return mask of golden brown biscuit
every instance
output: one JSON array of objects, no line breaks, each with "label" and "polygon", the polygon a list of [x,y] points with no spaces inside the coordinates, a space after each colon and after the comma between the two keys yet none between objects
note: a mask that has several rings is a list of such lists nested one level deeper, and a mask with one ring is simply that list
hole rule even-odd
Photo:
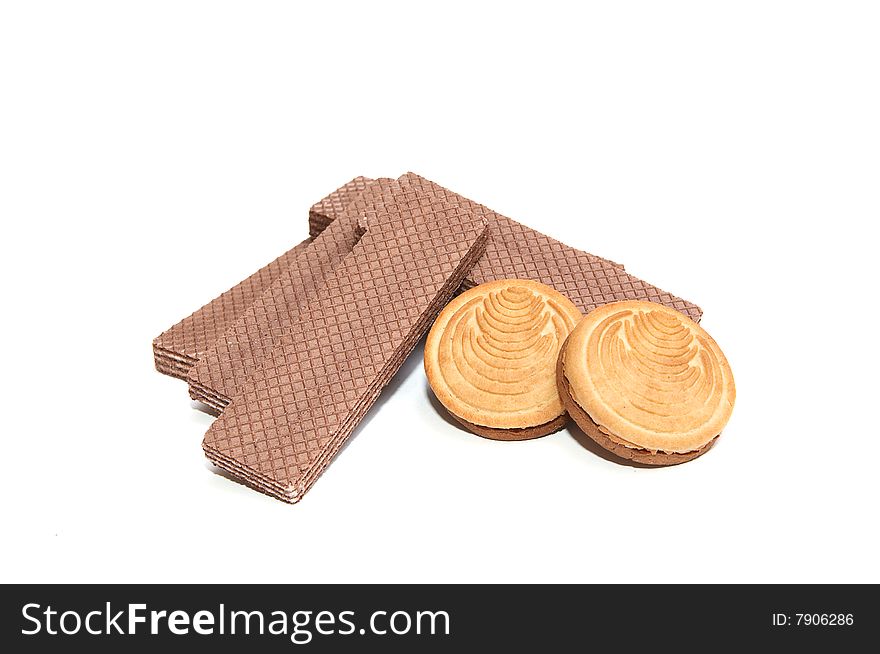
[{"label": "golden brown biscuit", "polygon": [[522,440],[546,435],[562,428],[567,419],[557,388],[555,376],[556,362],[561,345],[582,316],[574,304],[553,288],[529,280],[509,279],[486,283],[470,289],[455,299],[441,312],[430,331],[425,348],[425,368],[430,386],[441,403],[463,425],[478,435],[499,440]]},{"label": "golden brown biscuit", "polygon": [[639,301],[626,301],[608,304],[589,313],[570,334],[560,353],[557,372],[559,390],[567,409],[582,430],[602,447],[626,459],[657,465],[671,465],[688,461],[708,451],[728,421],[735,401],[735,385],[728,362],[717,344],[701,327],[679,312],[658,304]]}]

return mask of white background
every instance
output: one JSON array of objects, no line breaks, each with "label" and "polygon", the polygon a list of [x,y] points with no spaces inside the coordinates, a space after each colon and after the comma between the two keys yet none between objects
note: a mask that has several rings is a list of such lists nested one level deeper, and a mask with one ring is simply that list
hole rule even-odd
[{"label": "white background", "polygon": [[[880,212],[880,18],[876,3],[806,2],[535,4],[444,3],[431,10],[416,3],[10,2],[0,8],[0,223],[2,227],[2,526],[1,581],[499,581],[879,582],[878,487],[877,219]],[[215,475],[199,447],[212,418],[190,406],[184,383],[154,371],[150,341],[163,330],[305,237],[309,204],[355,175],[395,176],[410,169],[572,245],[626,264],[629,271],[704,307],[704,325],[726,351],[736,377],[739,398],[730,425],[709,455],[679,467],[646,471],[610,463],[582,448],[567,431],[523,444],[486,441],[451,426],[430,400],[418,355],[413,356],[341,455],[300,504],[289,507]]]}]

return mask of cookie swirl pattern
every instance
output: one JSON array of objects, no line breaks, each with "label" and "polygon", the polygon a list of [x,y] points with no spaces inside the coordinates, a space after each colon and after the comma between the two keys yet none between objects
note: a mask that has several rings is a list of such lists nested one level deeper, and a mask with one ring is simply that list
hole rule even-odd
[{"label": "cookie swirl pattern", "polygon": [[572,333],[564,353],[564,372],[569,382],[572,397],[611,440],[622,445],[656,452],[687,453],[704,447],[718,435],[730,416],[735,397],[735,388],[729,365],[717,344],[702,328],[682,314],[657,304],[630,301],[606,305],[591,313]]},{"label": "cookie swirl pattern", "polygon": [[430,334],[426,348],[425,366],[431,386],[441,403],[455,416],[466,423],[497,429],[525,429],[549,423],[565,413],[555,383],[555,365],[561,345],[582,315],[573,304],[554,289],[528,280],[501,280],[481,285],[462,294],[441,313]]}]

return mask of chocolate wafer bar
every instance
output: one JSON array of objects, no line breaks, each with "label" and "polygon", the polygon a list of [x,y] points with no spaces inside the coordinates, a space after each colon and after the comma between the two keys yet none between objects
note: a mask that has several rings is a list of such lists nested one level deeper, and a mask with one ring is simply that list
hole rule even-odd
[{"label": "chocolate wafer bar", "polygon": [[460,206],[488,219],[490,227],[490,238],[485,255],[466,278],[464,285],[466,289],[486,282],[512,278],[523,278],[547,284],[564,294],[584,313],[610,302],[625,300],[646,300],[662,304],[686,314],[695,321],[699,321],[702,311],[697,305],[675,296],[625,272],[620,265],[568,246],[470,200],[413,173],[408,173],[399,179],[403,187],[430,194],[456,206]]},{"label": "chocolate wafer bar", "polygon": [[488,233],[484,218],[431,195],[392,188],[377,198],[374,209],[366,212],[367,233],[333,272],[278,345],[208,431],[202,444],[208,458],[243,482],[287,502],[297,502],[320,475],[459,286],[471,266],[483,254]]},{"label": "chocolate wafer bar", "polygon": [[341,261],[351,252],[365,229],[358,223],[364,212],[372,208],[380,197],[397,183],[390,179],[382,179],[361,184],[361,192],[340,211],[335,212],[336,217],[288,267],[235,323],[205,354],[197,365],[192,368],[187,378],[191,397],[221,412],[278,343],[298,316],[301,307],[305,305]]},{"label": "chocolate wafer bar", "polygon": [[[209,348],[309,245],[311,237],[297,245],[238,284],[165,331],[153,341],[154,362],[159,372],[183,379]],[[361,191],[371,180],[364,177],[358,177],[331,193],[312,207],[309,216],[310,222],[326,225],[334,220],[339,210]]]}]

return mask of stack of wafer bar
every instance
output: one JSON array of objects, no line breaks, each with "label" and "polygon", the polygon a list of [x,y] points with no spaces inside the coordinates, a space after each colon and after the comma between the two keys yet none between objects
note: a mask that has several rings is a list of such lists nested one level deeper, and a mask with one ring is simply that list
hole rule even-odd
[{"label": "stack of wafer bar", "polygon": [[298,500],[319,476],[458,288],[469,270],[484,253],[488,232],[485,219],[428,194],[401,194],[396,184],[376,197],[372,207],[365,212],[368,223],[367,232],[302,311],[283,339],[246,383],[236,391],[233,401],[208,431],[202,444],[209,459],[246,483],[289,503]]},{"label": "stack of wafer bar", "polygon": [[[159,372],[185,380],[191,367],[196,364],[208,349],[215,343],[285,270],[307,251],[312,240],[311,236],[173,326],[154,339],[153,346],[155,366]],[[362,177],[358,177],[334,191],[313,206],[309,215],[309,223],[316,225],[315,234],[335,220],[336,213],[363,190],[364,185],[370,181]]]},{"label": "stack of wafer bar", "polygon": [[158,371],[168,375],[184,379],[210,345],[214,343],[261,294],[270,284],[306,250],[310,242],[306,239],[252,275],[165,331],[153,341],[154,362]]},{"label": "stack of wafer bar", "polygon": [[565,245],[410,172],[397,180],[356,178],[313,206],[309,213],[310,238],[154,340],[155,365],[162,372],[187,379],[192,397],[223,413],[205,437],[204,448],[208,457],[241,481],[286,501],[297,501],[318,477],[454,291],[497,279],[526,278],[554,286],[585,312],[614,300],[641,299],[662,303],[699,320],[701,309],[626,273],[623,266]]},{"label": "stack of wafer bar", "polygon": [[295,259],[264,292],[214,344],[190,371],[188,377],[191,397],[220,412],[287,334],[300,312],[359,241],[363,232],[358,223],[365,212],[375,206],[376,198],[393,186],[397,189],[398,183],[388,178],[364,183],[359,194],[337,212],[335,217],[302,254]]}]

